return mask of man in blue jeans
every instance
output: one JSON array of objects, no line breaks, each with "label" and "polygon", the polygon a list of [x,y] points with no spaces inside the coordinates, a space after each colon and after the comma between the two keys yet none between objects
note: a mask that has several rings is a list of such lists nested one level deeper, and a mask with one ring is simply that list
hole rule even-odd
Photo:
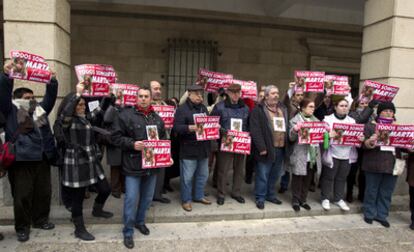
[{"label": "man in blue jeans", "polygon": [[279,100],[279,90],[275,85],[270,85],[265,88],[264,92],[265,96],[263,101],[256,106],[252,111],[250,117],[250,129],[252,140],[252,145],[253,155],[256,161],[255,199],[257,208],[264,209],[264,204],[265,200],[275,204],[279,204],[283,203],[276,197],[276,191],[275,186],[278,179],[279,179],[285,155],[285,148],[287,143],[288,121],[287,109]]},{"label": "man in blue jeans", "polygon": [[[194,123],[194,118],[198,115],[207,115],[208,112],[206,107],[202,104],[203,100],[203,87],[198,85],[193,85],[188,88],[188,97],[185,103],[180,106],[176,111],[173,131],[177,132],[179,136],[180,148],[180,172],[181,194],[182,206],[185,211],[192,211],[192,201],[208,205],[212,203],[204,197],[204,190],[208,177],[208,158],[210,154],[210,141],[197,141],[195,131],[196,131],[196,127]],[[193,188],[192,189],[194,183],[194,200],[192,196]]]},{"label": "man in blue jeans", "polygon": [[156,114],[151,105],[151,93],[149,87],[141,87],[138,93],[136,106],[122,110],[114,124],[114,130],[111,137],[114,145],[122,149],[122,171],[125,176],[125,192],[123,220],[124,224],[123,232],[124,238],[124,245],[131,250],[134,246],[133,233],[134,235],[134,225],[143,235],[149,235],[150,231],[145,224],[145,215],[153,198],[156,182],[156,173],[159,169],[142,169],[142,152],[144,148],[143,140],[148,140],[146,126],[155,126],[160,140],[166,138],[164,124],[161,118]]}]

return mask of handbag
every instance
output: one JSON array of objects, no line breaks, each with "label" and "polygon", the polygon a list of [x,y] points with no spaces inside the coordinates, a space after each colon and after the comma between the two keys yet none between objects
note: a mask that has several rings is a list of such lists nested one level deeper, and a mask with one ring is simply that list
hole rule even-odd
[{"label": "handbag", "polygon": [[12,141],[8,141],[0,145],[0,165],[2,169],[3,170],[7,171],[7,170],[14,162],[16,157],[15,148],[14,144],[20,131],[20,128],[18,128],[12,137]]},{"label": "handbag", "polygon": [[394,176],[398,176],[402,174],[403,173],[406,166],[406,160],[398,158],[396,158],[394,167],[393,172],[393,174]]}]

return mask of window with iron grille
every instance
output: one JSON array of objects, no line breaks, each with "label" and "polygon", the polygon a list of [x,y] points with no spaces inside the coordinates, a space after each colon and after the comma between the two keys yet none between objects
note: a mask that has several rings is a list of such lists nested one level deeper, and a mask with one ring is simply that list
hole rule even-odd
[{"label": "window with iron grille", "polygon": [[216,69],[217,53],[217,42],[213,41],[177,39],[168,39],[168,47],[169,57],[168,66],[167,87],[168,97],[175,97],[180,98],[186,90],[186,88],[196,82],[199,68],[204,68],[213,71]]}]

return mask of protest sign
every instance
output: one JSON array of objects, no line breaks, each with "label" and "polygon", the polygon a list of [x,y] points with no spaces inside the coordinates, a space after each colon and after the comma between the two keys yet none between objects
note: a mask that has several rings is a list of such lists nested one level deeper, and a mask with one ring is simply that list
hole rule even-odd
[{"label": "protest sign", "polygon": [[115,71],[113,67],[109,65],[91,64],[84,64],[75,66],[75,71],[79,82],[83,82],[85,86],[85,90],[84,91],[83,96],[108,96],[110,92],[110,84],[117,82],[117,76]]},{"label": "protest sign", "polygon": [[336,145],[351,146],[360,147],[362,142],[361,141],[361,136],[363,139],[364,135],[364,125],[362,124],[354,124],[338,123],[334,123],[333,125],[333,129],[336,133],[335,137],[331,139],[331,144]]},{"label": "protest sign", "polygon": [[224,152],[231,152],[233,153],[249,155],[250,154],[251,146],[251,140],[250,133],[248,132],[244,132],[229,130],[226,135],[222,137],[220,150]]},{"label": "protest sign", "polygon": [[144,148],[142,152],[142,169],[167,167],[171,166],[171,144],[170,140],[158,140],[154,141],[148,140],[143,140]]},{"label": "protest sign", "polygon": [[170,129],[173,127],[175,111],[175,107],[174,106],[162,105],[152,105],[152,108],[153,106],[155,112],[161,117],[164,122],[165,126],[166,129]]},{"label": "protest sign", "polygon": [[376,124],[376,131],[377,137],[376,146],[388,146],[412,149],[414,148],[414,125],[407,125],[385,124]]},{"label": "protest sign", "polygon": [[115,95],[116,99],[116,104],[120,105],[131,106],[135,106],[137,103],[137,96],[139,88],[138,86],[131,84],[127,84],[113,83],[115,84],[110,84],[110,88],[112,93]]},{"label": "protest sign", "polygon": [[368,98],[370,100],[368,101],[374,100],[386,102],[386,101],[390,102],[393,100],[397,93],[399,89],[398,87],[373,81],[367,80],[364,83],[364,87],[363,87],[360,95],[360,99],[364,97]]},{"label": "protest sign", "polygon": [[324,86],[325,74],[324,72],[308,71],[295,71],[295,91],[296,89],[300,89],[306,92],[319,92],[323,93],[324,91]]},{"label": "protest sign", "polygon": [[329,75],[325,75],[325,87],[327,94],[327,95],[331,95],[346,96],[348,95],[351,89],[348,82],[348,76]]},{"label": "protest sign", "polygon": [[49,83],[51,78],[51,74],[49,70],[49,66],[46,62],[43,57],[23,51],[13,50],[10,53],[10,57],[12,60],[12,67],[9,74],[10,78],[17,79],[25,80],[43,83]]},{"label": "protest sign", "polygon": [[205,86],[204,87],[205,91],[210,92],[217,92],[220,88],[224,88],[225,89],[232,83],[233,75],[224,73],[216,72],[209,71],[205,69],[199,69],[199,75],[198,79],[199,85]]},{"label": "protest sign", "polygon": [[300,123],[300,129],[298,133],[299,139],[299,144],[318,144],[323,142],[323,135],[326,131],[327,125],[325,122],[304,122]]},{"label": "protest sign", "polygon": [[220,126],[219,122],[220,118],[219,116],[197,116],[198,117],[195,117],[196,133],[195,131],[197,141],[213,140],[218,139],[220,138],[220,134],[219,132]]},{"label": "protest sign", "polygon": [[237,84],[241,86],[241,98],[247,98],[251,99],[255,101],[257,100],[257,83],[253,81],[246,81],[234,79],[232,80],[232,84]]}]

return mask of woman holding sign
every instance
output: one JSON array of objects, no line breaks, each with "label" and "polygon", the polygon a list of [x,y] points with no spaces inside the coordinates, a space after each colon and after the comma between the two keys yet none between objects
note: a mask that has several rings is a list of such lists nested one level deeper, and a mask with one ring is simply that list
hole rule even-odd
[{"label": "woman holding sign", "polygon": [[378,105],[377,114],[378,115],[375,121],[367,123],[365,126],[364,134],[366,139],[364,143],[364,149],[362,163],[362,169],[365,173],[366,183],[366,187],[363,204],[364,221],[369,224],[372,224],[373,220],[378,222],[385,227],[391,227],[387,219],[393,193],[396,183],[398,177],[393,175],[393,171],[396,160],[395,157],[395,148],[387,146],[376,146],[378,136],[375,130],[376,124],[392,124],[394,121],[395,107],[392,102],[385,102]]},{"label": "woman holding sign", "polygon": [[340,131],[335,131],[333,128],[334,123],[355,124],[355,120],[348,116],[349,109],[348,108],[348,101],[344,99],[341,99],[334,104],[335,113],[325,117],[324,121],[329,125],[330,129],[329,137],[335,140],[333,144],[330,145],[328,151],[327,149],[323,156],[323,170],[321,178],[321,194],[322,206],[324,210],[330,210],[330,198],[333,193],[333,202],[340,207],[341,210],[345,211],[349,211],[350,209],[343,199],[346,181],[348,175],[350,170],[350,164],[356,162],[357,154],[355,147],[344,145]]},{"label": "woman holding sign", "polygon": [[113,214],[102,209],[111,192],[109,184],[105,177],[103,168],[100,162],[100,158],[102,154],[97,143],[97,139],[91,123],[102,110],[99,108],[86,115],[86,107],[85,100],[80,96],[84,91],[84,84],[78,84],[76,88],[76,94],[71,93],[64,98],[58,111],[59,117],[55,123],[61,125],[62,134],[65,144],[65,150],[62,168],[62,183],[66,191],[70,194],[72,219],[75,226],[75,237],[84,240],[95,240],[94,236],[87,231],[84,224],[83,213],[83,203],[85,192],[88,186],[95,185],[98,191],[93,208],[92,215],[96,217],[111,218]]},{"label": "woman holding sign", "polygon": [[290,120],[290,126],[289,137],[290,141],[294,142],[292,145],[292,152],[291,156],[292,160],[296,160],[295,162],[291,162],[292,182],[292,206],[295,212],[300,211],[300,206],[309,211],[311,208],[307,203],[307,196],[312,179],[314,171],[316,168],[319,172],[321,168],[321,158],[319,145],[307,144],[299,144],[299,133],[301,130],[301,124],[304,122],[317,122],[319,121],[313,114],[315,110],[315,103],[311,100],[305,97],[300,103],[300,112]]}]

